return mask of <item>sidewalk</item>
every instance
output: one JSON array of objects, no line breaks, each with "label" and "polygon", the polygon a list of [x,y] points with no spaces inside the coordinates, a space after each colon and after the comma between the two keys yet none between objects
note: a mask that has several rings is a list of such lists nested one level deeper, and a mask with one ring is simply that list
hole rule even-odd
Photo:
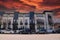
[{"label": "sidewalk", "polygon": [[25,35],[19,34],[21,35],[17,34],[0,34],[0,40],[60,40],[60,34],[37,34]]}]

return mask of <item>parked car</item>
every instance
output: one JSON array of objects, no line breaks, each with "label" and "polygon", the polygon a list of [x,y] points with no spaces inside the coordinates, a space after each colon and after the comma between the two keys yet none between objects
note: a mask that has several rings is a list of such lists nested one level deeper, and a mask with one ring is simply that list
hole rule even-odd
[{"label": "parked car", "polygon": [[49,29],[48,28],[47,33],[51,34],[49,33],[53,33],[53,30]]},{"label": "parked car", "polygon": [[19,31],[20,34],[30,34],[30,29],[28,28],[20,28]]},{"label": "parked car", "polygon": [[60,29],[59,27],[56,31],[55,29],[55,33],[60,33]]},{"label": "parked car", "polygon": [[42,26],[37,33],[41,34],[45,34],[46,32],[46,28],[45,30]]}]

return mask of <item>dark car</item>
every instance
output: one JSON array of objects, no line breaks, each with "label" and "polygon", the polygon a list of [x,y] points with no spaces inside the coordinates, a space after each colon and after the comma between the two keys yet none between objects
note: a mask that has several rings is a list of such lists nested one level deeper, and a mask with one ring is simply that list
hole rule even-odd
[{"label": "dark car", "polygon": [[19,32],[21,34],[30,34],[30,29],[28,28],[23,28],[25,27],[21,28],[20,27]]},{"label": "dark car", "polygon": [[45,34],[46,33],[46,29],[45,29],[42,27],[41,27],[38,32],[40,34]]},{"label": "dark car", "polygon": [[30,29],[29,28],[25,28],[22,33],[23,34],[30,34]]},{"label": "dark car", "polygon": [[60,33],[60,28],[59,28],[54,32],[56,33]]}]

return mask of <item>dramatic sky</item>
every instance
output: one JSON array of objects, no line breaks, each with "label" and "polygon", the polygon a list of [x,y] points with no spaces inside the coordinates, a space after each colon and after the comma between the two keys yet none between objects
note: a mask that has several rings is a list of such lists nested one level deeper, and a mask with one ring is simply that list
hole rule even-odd
[{"label": "dramatic sky", "polygon": [[[60,0],[0,0],[0,10],[17,10],[22,12],[26,12],[31,11],[41,12],[45,10],[53,10],[59,12],[59,14],[60,14],[59,10],[60,12]],[[59,15],[59,16],[60,16],[60,15]]]}]

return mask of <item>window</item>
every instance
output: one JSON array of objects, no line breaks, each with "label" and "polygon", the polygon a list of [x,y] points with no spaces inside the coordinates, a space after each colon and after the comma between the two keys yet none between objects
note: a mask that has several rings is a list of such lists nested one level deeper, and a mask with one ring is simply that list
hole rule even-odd
[{"label": "window", "polygon": [[23,25],[22,19],[20,22],[20,25]]},{"label": "window", "polygon": [[3,29],[6,29],[6,24],[7,26],[6,22],[3,22]]},{"label": "window", "polygon": [[49,25],[50,25],[54,24],[52,22],[52,16],[50,15],[48,15],[48,19]]},{"label": "window", "polygon": [[25,21],[25,25],[29,25],[28,24],[27,20],[28,22],[27,18]]},{"label": "window", "polygon": [[41,19],[37,19],[37,24],[44,24],[44,20]]}]

